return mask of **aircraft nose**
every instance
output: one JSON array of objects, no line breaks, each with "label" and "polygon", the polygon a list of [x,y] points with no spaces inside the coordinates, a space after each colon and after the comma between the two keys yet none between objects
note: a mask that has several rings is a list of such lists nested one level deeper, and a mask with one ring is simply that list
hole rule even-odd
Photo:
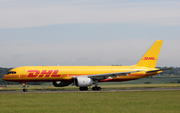
[{"label": "aircraft nose", "polygon": [[3,80],[8,80],[6,79],[10,77],[8,75],[4,75],[3,78]]}]

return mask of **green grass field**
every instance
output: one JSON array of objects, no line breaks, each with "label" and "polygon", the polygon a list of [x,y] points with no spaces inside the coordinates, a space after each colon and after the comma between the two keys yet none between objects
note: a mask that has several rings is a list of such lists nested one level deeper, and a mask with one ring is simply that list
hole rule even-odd
[{"label": "green grass field", "polygon": [[60,93],[1,93],[0,96],[0,113],[56,113],[58,112],[61,113],[110,113],[108,112],[117,113],[176,113],[180,112],[180,91],[135,91],[131,92],[131,91],[127,92],[122,91],[118,92],[82,92]]}]

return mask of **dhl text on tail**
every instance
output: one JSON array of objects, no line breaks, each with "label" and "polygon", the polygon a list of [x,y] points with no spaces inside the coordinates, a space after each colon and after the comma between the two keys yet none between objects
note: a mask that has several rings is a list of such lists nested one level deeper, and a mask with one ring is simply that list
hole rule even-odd
[{"label": "dhl text on tail", "polygon": [[27,91],[26,86],[26,82],[33,82],[46,81],[53,82],[54,87],[62,87],[67,86],[73,83],[77,86],[78,86],[81,91],[88,90],[88,86],[95,85],[92,89],[93,90],[101,90],[101,87],[98,86],[98,82],[109,82],[126,81],[138,79],[158,74],[165,70],[173,69],[171,68],[161,69],[155,68],[161,48],[163,41],[164,40],[157,40],[144,55],[139,61],[137,64],[130,66],[28,66],[18,67],[11,70],[5,75],[4,75],[3,79],[7,81],[17,82],[21,82],[23,85],[23,91],[25,92]]}]

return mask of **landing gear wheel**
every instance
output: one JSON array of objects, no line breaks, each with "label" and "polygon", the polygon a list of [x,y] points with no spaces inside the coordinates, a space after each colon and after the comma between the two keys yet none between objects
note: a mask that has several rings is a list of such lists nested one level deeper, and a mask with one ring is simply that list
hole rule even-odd
[{"label": "landing gear wheel", "polygon": [[27,89],[23,89],[23,92],[27,92]]},{"label": "landing gear wheel", "polygon": [[100,91],[101,89],[101,87],[98,87],[98,80],[96,80],[94,81],[95,87],[92,87],[92,90],[95,91]]},{"label": "landing gear wheel", "polygon": [[99,92],[101,89],[101,87],[98,87]]},{"label": "landing gear wheel", "polygon": [[100,91],[101,89],[101,87],[93,87],[92,90],[95,91],[95,90]]},{"label": "landing gear wheel", "polygon": [[79,87],[79,90],[82,91],[87,91],[88,89],[88,87]]}]

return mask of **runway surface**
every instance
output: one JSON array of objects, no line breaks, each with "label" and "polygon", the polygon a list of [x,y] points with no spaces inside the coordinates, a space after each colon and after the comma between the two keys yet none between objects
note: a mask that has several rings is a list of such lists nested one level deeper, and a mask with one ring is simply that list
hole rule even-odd
[{"label": "runway surface", "polygon": [[159,91],[174,90],[180,90],[180,88],[147,88],[141,89],[143,88],[139,89],[103,89],[100,91],[94,91],[90,90],[86,91],[72,90],[43,90],[29,91],[25,92],[21,91],[0,91],[0,93],[58,93],[65,92],[63,93],[68,92],[109,92],[124,91]]}]

